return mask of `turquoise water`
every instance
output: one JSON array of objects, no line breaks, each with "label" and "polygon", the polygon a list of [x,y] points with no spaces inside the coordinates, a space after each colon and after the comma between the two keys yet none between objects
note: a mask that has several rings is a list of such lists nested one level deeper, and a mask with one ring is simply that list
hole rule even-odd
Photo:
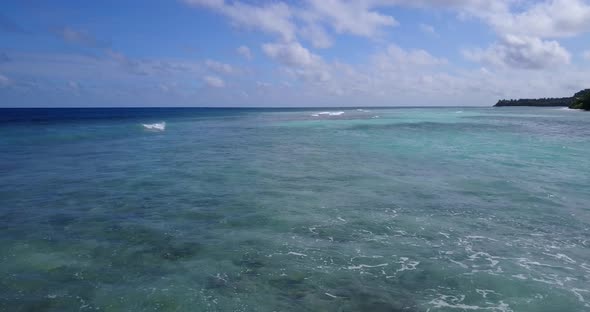
[{"label": "turquoise water", "polygon": [[[0,110],[0,311],[524,311],[590,311],[590,113],[552,108],[408,108],[404,109],[331,110],[332,114],[315,115],[323,110],[210,110],[206,109]],[[140,124],[166,121],[166,131],[148,131]]]}]

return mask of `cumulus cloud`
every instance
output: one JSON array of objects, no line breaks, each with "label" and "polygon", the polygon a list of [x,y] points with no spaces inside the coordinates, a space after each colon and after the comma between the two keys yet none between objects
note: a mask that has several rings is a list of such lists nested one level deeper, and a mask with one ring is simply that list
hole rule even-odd
[{"label": "cumulus cloud", "polygon": [[290,7],[286,4],[282,2],[273,2],[258,6],[239,1],[235,1],[231,3],[220,0],[184,0],[187,5],[205,7],[211,9],[229,18],[234,24],[274,34],[278,34],[282,39],[289,41],[295,39],[296,30],[296,26],[292,20],[293,13]]},{"label": "cumulus cloud", "polygon": [[204,82],[207,86],[217,88],[221,88],[225,87],[225,81],[220,78],[216,76],[206,76],[202,78]]},{"label": "cumulus cloud", "polygon": [[391,16],[386,15],[374,10],[371,10],[370,3],[363,1],[324,0],[307,0],[310,7],[310,14],[315,16],[318,19],[324,21],[338,33],[349,33],[355,35],[369,37],[373,37],[377,35],[382,27],[394,26],[399,23]]},{"label": "cumulus cloud", "polygon": [[531,36],[535,36],[543,38],[552,38],[572,36],[590,31],[590,3],[580,0],[551,0],[549,1],[537,2],[521,12],[513,13],[496,14],[487,18],[490,23],[501,33],[506,33]]},{"label": "cumulus cloud", "polygon": [[230,74],[234,72],[235,71],[233,67],[231,65],[211,60],[206,60],[205,62],[205,66],[210,70],[216,72],[220,74]]},{"label": "cumulus cloud", "polygon": [[253,57],[250,49],[246,46],[242,45],[243,46],[238,47],[236,51],[237,53],[248,60],[251,60]]},{"label": "cumulus cloud", "polygon": [[290,43],[268,43],[263,45],[262,49],[264,53],[273,59],[284,65],[295,67],[307,67],[316,64],[320,61],[320,58],[296,42],[292,42]]},{"label": "cumulus cloud", "polygon": [[413,68],[427,66],[443,65],[449,62],[443,58],[438,58],[432,55],[428,52],[420,49],[406,50],[394,44],[389,44],[385,50],[373,56],[374,63],[380,68],[406,68],[410,67]]},{"label": "cumulus cloud", "polygon": [[485,49],[465,50],[464,54],[467,58],[473,61],[506,67],[511,67],[529,69],[541,69],[555,67],[561,65],[569,64],[571,56],[557,41],[542,40],[538,38],[510,35],[506,35],[498,42]]},{"label": "cumulus cloud", "polygon": [[333,45],[333,39],[329,36],[325,29],[316,23],[309,23],[309,24],[300,28],[299,33],[301,37],[309,41],[316,48],[327,48]]},{"label": "cumulus cloud", "polygon": [[331,47],[333,40],[325,28],[329,28],[337,33],[343,33],[372,38],[378,36],[384,28],[398,25],[394,17],[383,14],[374,9],[371,1],[315,0],[307,0],[301,5],[288,4],[284,2],[273,2],[257,5],[242,1],[206,0],[183,0],[189,6],[207,8],[227,17],[233,24],[278,35],[282,41],[289,42],[299,40],[298,36],[311,42],[314,47],[321,48]]},{"label": "cumulus cloud", "polygon": [[313,83],[324,82],[331,79],[331,75],[329,71],[329,66],[325,63],[321,57],[311,52],[306,48],[297,42],[291,42],[289,43],[267,43],[262,46],[263,52],[272,59],[283,66],[282,71],[293,78]]},{"label": "cumulus cloud", "polygon": [[432,8],[441,8],[453,10],[465,17],[469,16],[477,18],[489,25],[501,35],[511,34],[544,38],[554,38],[572,36],[583,33],[590,32],[590,2],[582,0],[555,0],[533,1],[507,0],[496,0],[492,1],[486,0],[366,0],[374,6],[402,6]]}]

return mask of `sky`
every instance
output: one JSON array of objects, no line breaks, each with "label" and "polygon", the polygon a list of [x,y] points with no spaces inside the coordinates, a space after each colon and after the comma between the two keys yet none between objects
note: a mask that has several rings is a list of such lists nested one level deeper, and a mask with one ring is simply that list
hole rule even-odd
[{"label": "sky", "polygon": [[139,0],[65,1],[3,0],[0,12],[0,107],[194,106],[207,107],[445,106],[491,106],[500,98],[562,97],[590,87],[590,0],[276,0]]}]

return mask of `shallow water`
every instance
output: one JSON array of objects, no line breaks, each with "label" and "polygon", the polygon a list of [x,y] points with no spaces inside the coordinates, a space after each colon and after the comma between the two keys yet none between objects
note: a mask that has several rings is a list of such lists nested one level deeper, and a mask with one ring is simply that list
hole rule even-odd
[{"label": "shallow water", "polygon": [[[590,113],[551,108],[407,108],[403,109],[229,110],[211,109],[0,110],[0,311],[557,311],[590,311]],[[150,131],[141,125],[166,122],[165,131]]]}]

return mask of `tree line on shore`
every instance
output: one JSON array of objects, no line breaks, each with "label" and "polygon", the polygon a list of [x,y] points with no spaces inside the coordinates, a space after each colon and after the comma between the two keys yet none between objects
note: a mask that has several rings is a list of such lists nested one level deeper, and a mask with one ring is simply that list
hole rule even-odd
[{"label": "tree line on shore", "polygon": [[586,89],[576,93],[572,97],[556,98],[525,99],[521,99],[501,100],[496,103],[495,107],[510,106],[525,106],[548,107],[568,107],[573,109],[577,109],[590,110],[590,89]]}]

